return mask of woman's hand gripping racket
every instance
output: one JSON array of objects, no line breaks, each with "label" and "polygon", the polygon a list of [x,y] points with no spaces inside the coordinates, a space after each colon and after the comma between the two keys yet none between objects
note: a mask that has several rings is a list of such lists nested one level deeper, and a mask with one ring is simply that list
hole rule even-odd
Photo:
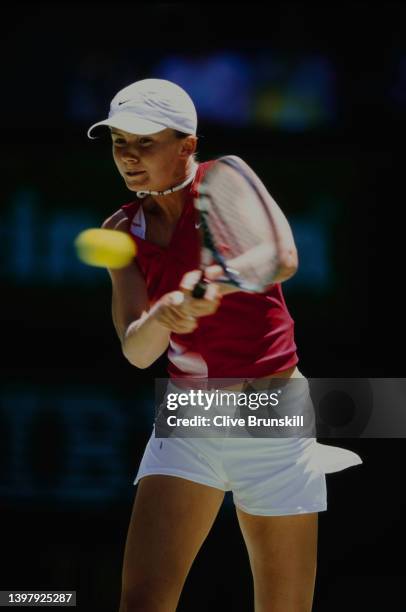
[{"label": "woman's hand gripping racket", "polygon": [[242,160],[234,156],[225,156],[218,159],[206,173],[198,187],[198,196],[195,200],[195,206],[200,213],[201,251],[201,268],[203,272],[201,280],[195,285],[192,294],[195,298],[203,298],[208,282],[204,275],[205,268],[218,271],[214,282],[223,283],[238,290],[253,292],[263,292],[272,284],[280,265],[279,242],[273,215],[275,203],[267,192],[264,186],[255,174]]}]

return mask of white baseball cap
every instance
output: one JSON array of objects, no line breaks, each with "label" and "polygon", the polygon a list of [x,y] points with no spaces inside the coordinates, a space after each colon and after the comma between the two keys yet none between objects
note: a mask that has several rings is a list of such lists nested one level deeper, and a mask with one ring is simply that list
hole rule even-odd
[{"label": "white baseball cap", "polygon": [[157,79],[145,79],[136,82],[124,88],[117,93],[111,102],[108,118],[92,125],[87,132],[88,138],[96,138],[91,134],[97,126],[111,126],[127,132],[142,135],[155,133],[170,128],[182,132],[195,135],[197,127],[197,113],[193,102],[189,95],[179,86],[167,80]]}]

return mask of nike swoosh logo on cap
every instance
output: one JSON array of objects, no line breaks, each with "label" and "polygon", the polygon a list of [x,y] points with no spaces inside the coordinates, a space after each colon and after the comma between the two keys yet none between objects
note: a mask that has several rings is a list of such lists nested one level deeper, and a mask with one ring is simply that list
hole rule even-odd
[{"label": "nike swoosh logo on cap", "polygon": [[121,105],[130,101],[131,100],[127,100],[119,102],[118,101],[118,105]]}]

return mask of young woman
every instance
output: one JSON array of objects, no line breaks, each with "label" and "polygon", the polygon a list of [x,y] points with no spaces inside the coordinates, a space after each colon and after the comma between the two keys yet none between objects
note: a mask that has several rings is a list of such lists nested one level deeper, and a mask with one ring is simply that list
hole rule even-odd
[{"label": "young woman", "polygon": [[[212,162],[198,164],[195,159],[197,118],[195,108],[187,93],[172,82],[147,78],[123,89],[113,98],[108,119],[91,126],[89,135],[100,126],[108,126],[111,132],[114,161],[128,189],[136,195],[136,200],[119,208],[102,226],[130,233],[138,245],[137,259],[125,269],[109,271],[112,282],[112,315],[125,357],[138,368],[146,368],[167,350],[171,378],[245,378],[260,383],[274,377],[281,379],[300,378],[291,318],[284,302],[281,283],[297,271],[297,253],[287,218],[268,194],[282,247],[278,274],[269,290],[260,295],[231,290],[216,282],[218,271],[215,265],[206,271],[208,286],[203,299],[192,298],[192,289],[200,277],[196,217],[193,202],[197,184]],[[309,612],[312,607],[316,571],[318,511],[327,510],[325,474],[361,463],[360,457],[349,451],[317,443],[315,438],[168,438],[162,441],[152,433],[134,483],[138,485],[125,548],[120,612],[175,612],[186,576],[217,515],[227,490],[232,490],[239,523],[248,551],[254,582],[256,612]]]}]

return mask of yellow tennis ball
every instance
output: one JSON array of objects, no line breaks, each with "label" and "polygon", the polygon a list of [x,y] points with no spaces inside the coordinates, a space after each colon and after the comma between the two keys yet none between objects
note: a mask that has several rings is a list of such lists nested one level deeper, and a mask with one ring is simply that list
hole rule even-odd
[{"label": "yellow tennis ball", "polygon": [[127,234],[120,231],[108,229],[95,228],[82,231],[75,240],[75,246],[78,258],[83,262],[92,266],[116,269],[122,268],[128,265],[135,256],[137,251],[135,241]]}]

